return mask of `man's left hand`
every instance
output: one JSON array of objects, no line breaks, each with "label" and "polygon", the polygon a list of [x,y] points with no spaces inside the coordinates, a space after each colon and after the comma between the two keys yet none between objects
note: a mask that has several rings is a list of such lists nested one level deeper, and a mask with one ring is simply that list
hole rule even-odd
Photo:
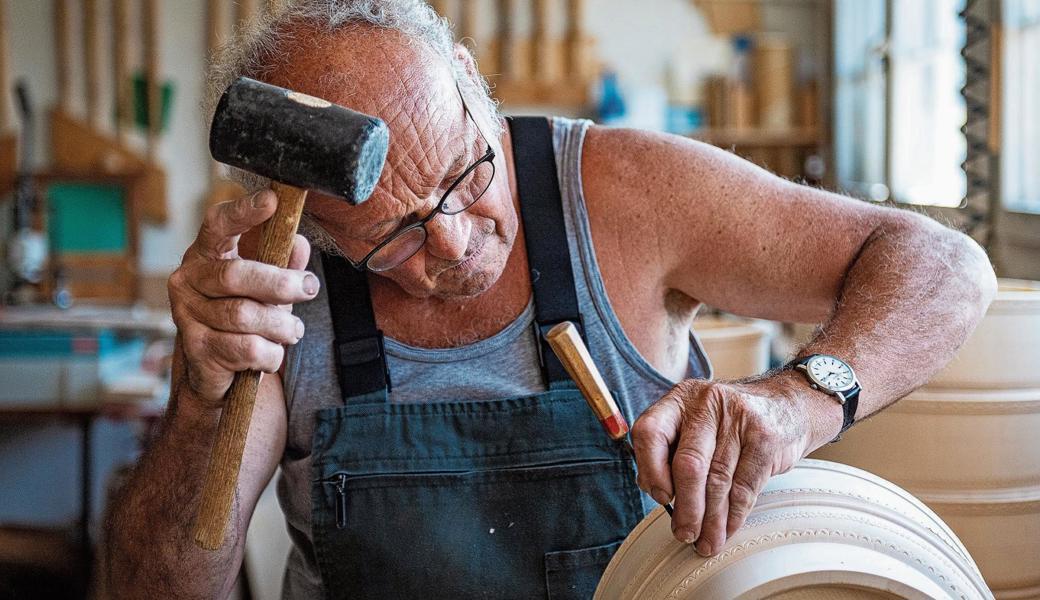
[{"label": "man's left hand", "polygon": [[693,379],[682,381],[642,414],[631,431],[637,457],[639,486],[663,505],[674,497],[673,533],[678,540],[694,544],[701,555],[710,556],[719,552],[728,537],[743,525],[758,496],[770,477],[787,471],[814,448],[811,411],[786,372],[770,378],[748,383],[717,382]]}]

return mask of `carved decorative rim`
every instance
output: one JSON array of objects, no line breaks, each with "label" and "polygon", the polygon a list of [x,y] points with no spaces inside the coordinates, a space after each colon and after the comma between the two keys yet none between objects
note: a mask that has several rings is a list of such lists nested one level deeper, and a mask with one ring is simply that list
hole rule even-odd
[{"label": "carved decorative rim", "polygon": [[[790,487],[781,487],[762,494],[751,517],[742,529],[747,537],[712,558],[690,560],[689,548],[661,535],[663,509],[656,509],[632,531],[607,568],[600,586],[606,584],[615,593],[628,596],[682,598],[698,580],[715,576],[718,567],[750,558],[750,550],[804,542],[822,542],[847,543],[900,560],[936,584],[946,588],[954,598],[991,597],[976,567],[965,549],[946,524],[917,498],[890,482],[860,469],[827,461],[805,459],[794,468],[801,470],[815,470],[857,479],[882,488],[877,495],[844,489],[845,485],[860,485],[836,479],[833,486],[801,487],[798,482],[810,483],[811,479],[795,478]],[[859,529],[846,527],[842,523],[857,523]],[[631,580],[617,579],[622,574]],[[652,526],[656,531],[647,535]]]}]

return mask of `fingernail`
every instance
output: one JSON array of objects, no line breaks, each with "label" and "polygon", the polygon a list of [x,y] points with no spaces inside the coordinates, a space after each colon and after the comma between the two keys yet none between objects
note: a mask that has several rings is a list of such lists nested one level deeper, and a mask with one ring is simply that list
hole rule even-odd
[{"label": "fingernail", "polygon": [[658,503],[663,505],[668,503],[671,499],[668,494],[661,489],[653,486],[650,493],[651,497]]},{"label": "fingernail", "polygon": [[255,209],[259,209],[264,207],[267,203],[266,199],[267,197],[263,192],[263,190],[259,190],[253,194],[250,200],[251,206]]},{"label": "fingernail", "polygon": [[693,531],[689,529],[681,529],[674,532],[677,539],[686,544],[691,544],[697,539]]},{"label": "fingernail", "polygon": [[303,291],[309,295],[313,295],[317,293],[319,285],[317,278],[313,274],[309,273],[305,275],[303,282]]},{"label": "fingernail", "polygon": [[303,321],[298,319],[296,323],[295,330],[295,334],[298,340],[303,337],[305,331],[305,327]]},{"label": "fingernail", "polygon": [[713,556],[713,549],[711,544],[706,541],[702,541],[695,546],[696,550],[700,555],[704,557],[708,557]]}]

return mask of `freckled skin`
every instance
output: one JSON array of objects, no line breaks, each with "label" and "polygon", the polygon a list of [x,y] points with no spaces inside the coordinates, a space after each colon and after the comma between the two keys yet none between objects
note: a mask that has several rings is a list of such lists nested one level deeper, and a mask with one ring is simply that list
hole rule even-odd
[{"label": "freckled skin", "polygon": [[[705,555],[717,554],[745,520],[765,482],[835,436],[843,420],[840,405],[790,370],[734,382],[684,379],[688,327],[701,302],[737,314],[795,322],[826,322],[822,332],[800,354],[834,354],[852,365],[862,385],[857,416],[861,420],[909,393],[941,368],[978,323],[995,292],[995,279],[986,255],[967,238],[917,214],[872,205],[786,182],[728,153],[686,139],[650,132],[592,127],[584,143],[581,177],[596,255],[609,298],[627,336],[652,366],[679,383],[631,426],[640,486],[664,503],[674,498],[673,533]],[[239,259],[238,238],[273,213],[272,204],[255,208],[247,198],[211,208],[198,236],[168,285],[178,333],[169,406],[163,426],[114,509],[106,537],[107,591],[114,597],[225,597],[234,585],[252,509],[283,455],[288,417],[277,368],[284,348],[302,335],[287,306],[313,297],[303,272],[309,247],[300,237],[286,271]],[[306,207],[352,259],[362,258],[391,228],[375,236],[368,228],[386,218],[409,222],[430,212],[439,198],[447,168],[461,151],[471,163],[485,151],[474,127],[465,117],[449,66],[429,49],[390,31],[359,28],[329,36],[300,27],[287,47],[276,49],[281,65],[260,78],[384,118],[392,131],[388,162],[373,198],[357,207],[313,194]],[[432,220],[426,247],[402,266],[370,279],[378,324],[389,336],[418,346],[450,347],[482,339],[500,330],[523,310],[531,294],[508,131],[493,143],[497,174],[485,197],[463,214]],[[265,370],[250,427],[225,547],[211,553],[193,545],[190,532],[222,406],[221,398],[236,370]],[[469,102],[485,132],[491,117]],[[460,45],[457,51],[475,75],[473,61]],[[483,250],[470,262],[459,264],[479,247]]]}]

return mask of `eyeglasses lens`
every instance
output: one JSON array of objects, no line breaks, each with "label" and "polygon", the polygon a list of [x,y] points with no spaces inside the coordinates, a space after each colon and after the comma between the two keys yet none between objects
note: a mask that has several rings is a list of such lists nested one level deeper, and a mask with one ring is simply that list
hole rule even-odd
[{"label": "eyeglasses lens", "polygon": [[424,244],[426,237],[426,230],[422,227],[413,227],[402,232],[379,250],[368,261],[368,269],[377,272],[387,271],[403,263],[413,256]]},{"label": "eyeglasses lens", "polygon": [[474,204],[487,190],[493,178],[495,170],[493,162],[486,161],[480,163],[462,180],[449,192],[442,206],[442,212],[449,215],[457,214],[464,211]]}]

